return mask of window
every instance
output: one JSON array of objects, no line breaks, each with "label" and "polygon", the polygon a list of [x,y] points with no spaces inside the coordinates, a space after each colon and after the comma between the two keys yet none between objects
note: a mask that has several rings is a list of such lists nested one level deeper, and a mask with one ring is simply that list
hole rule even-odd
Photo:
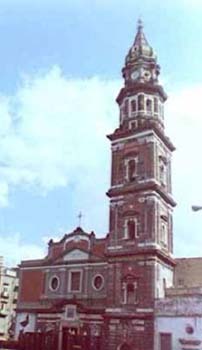
[{"label": "window", "polygon": [[172,334],[170,333],[160,333],[160,349],[158,350],[172,350]]},{"label": "window", "polygon": [[70,274],[70,291],[73,292],[80,292],[81,290],[81,271],[71,271]]},{"label": "window", "polygon": [[132,112],[136,112],[137,107],[136,104],[136,100],[132,100],[131,103],[131,110]]},{"label": "window", "polygon": [[152,103],[151,99],[147,99],[146,104],[147,112],[150,112],[151,114],[152,110]]},{"label": "window", "polygon": [[167,182],[167,167],[168,161],[165,155],[159,155],[159,180],[161,183],[161,184],[165,186]]},{"label": "window", "polygon": [[137,120],[130,122],[129,125],[129,129],[136,129],[137,127]]},{"label": "window", "polygon": [[131,182],[135,180],[136,176],[136,159],[132,159],[128,161],[128,180]]},{"label": "window", "polygon": [[165,167],[166,166],[162,165],[160,167],[160,182],[163,184],[165,184]]},{"label": "window", "polygon": [[66,317],[67,319],[71,319],[72,320],[76,318],[76,306],[74,305],[67,305],[66,308]]},{"label": "window", "polygon": [[158,100],[155,96],[154,101],[154,113],[158,113]]},{"label": "window", "polygon": [[125,239],[129,239],[133,241],[136,239],[134,238],[138,238],[138,224],[136,216],[135,218],[133,217],[134,218],[129,218],[125,220],[124,228],[125,226],[124,233],[124,237]]},{"label": "window", "polygon": [[126,289],[127,287],[127,303],[129,304],[134,303],[134,296],[135,288],[133,283],[128,283]]},{"label": "window", "polygon": [[17,286],[14,287],[14,292],[18,292],[19,287]]},{"label": "window", "polygon": [[159,281],[160,277],[160,268],[158,263],[156,267],[157,277],[157,281]]},{"label": "window", "polygon": [[139,112],[140,110],[144,110],[144,95],[138,95],[138,108]]},{"label": "window", "polygon": [[128,219],[127,226],[128,238],[130,239],[134,239],[136,235],[136,224],[134,220],[130,219],[129,221]]},{"label": "window", "polygon": [[164,221],[166,220],[162,218],[162,217],[161,215],[161,220],[160,235],[160,239],[162,244],[163,242],[163,245],[167,246],[168,242],[168,225],[166,221]]},{"label": "window", "polygon": [[163,289],[165,293],[166,287],[167,282],[166,284],[166,278],[163,278]]},{"label": "window", "polygon": [[123,304],[136,304],[138,300],[137,295],[137,281],[135,278],[135,277],[128,275],[122,282],[122,289],[123,297],[122,295]]},{"label": "window", "polygon": [[59,282],[60,284],[59,278],[56,276],[52,277],[51,277],[49,286],[52,291],[56,291],[59,287]]},{"label": "window", "polygon": [[7,311],[7,303],[6,302],[2,302],[1,305],[0,311],[4,312],[3,313]]},{"label": "window", "polygon": [[96,275],[95,277],[94,275],[93,281],[93,285],[94,289],[99,290],[101,290],[104,284],[104,279],[102,275]]},{"label": "window", "polygon": [[1,293],[1,297],[7,299],[9,298],[9,294],[8,285],[5,285],[5,283],[3,289]]},{"label": "window", "polygon": [[180,278],[178,278],[178,284],[179,286],[183,286],[184,284],[184,279]]},{"label": "window", "polygon": [[127,98],[124,102],[123,108],[123,112],[126,117],[128,114],[128,109],[129,105],[128,100]]}]

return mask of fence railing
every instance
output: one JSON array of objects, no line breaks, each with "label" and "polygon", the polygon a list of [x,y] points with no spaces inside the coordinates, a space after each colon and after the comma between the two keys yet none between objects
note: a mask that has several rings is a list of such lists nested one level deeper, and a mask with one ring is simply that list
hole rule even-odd
[{"label": "fence railing", "polygon": [[61,338],[59,342],[59,332],[28,332],[20,334],[18,341],[0,341],[0,350],[34,350],[101,350],[101,344],[99,336],[91,336],[87,333],[81,334],[74,334],[70,333],[66,330],[63,330]]}]

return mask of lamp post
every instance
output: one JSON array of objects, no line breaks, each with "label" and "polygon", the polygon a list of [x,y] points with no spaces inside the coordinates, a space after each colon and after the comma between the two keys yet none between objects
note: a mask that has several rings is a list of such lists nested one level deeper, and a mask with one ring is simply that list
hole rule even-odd
[{"label": "lamp post", "polygon": [[192,211],[196,212],[197,211],[202,210],[202,206],[193,205],[192,208],[191,206]]}]

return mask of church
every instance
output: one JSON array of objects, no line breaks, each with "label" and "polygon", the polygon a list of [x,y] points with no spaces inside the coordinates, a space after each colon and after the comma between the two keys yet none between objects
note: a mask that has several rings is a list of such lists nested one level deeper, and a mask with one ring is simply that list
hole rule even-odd
[{"label": "church", "polygon": [[[184,333],[180,336],[181,344],[177,335],[173,338],[172,334],[181,326],[170,328],[169,323],[172,316],[176,316],[176,307],[173,302],[183,297],[183,281],[180,286],[179,277],[187,261],[173,258],[173,234],[172,213],[176,204],[172,196],[171,171],[171,157],[175,148],[171,140],[166,136],[164,125],[164,106],[167,96],[159,81],[160,68],[155,52],[146,39],[141,21],[139,21],[134,42],[128,52],[122,72],[123,86],[116,99],[120,112],[116,130],[107,136],[111,144],[112,159],[111,168],[111,184],[107,194],[109,198],[109,232],[102,238],[98,238],[94,232],[85,232],[82,227],[77,227],[73,232],[67,233],[57,242],[50,240],[48,244],[48,252],[44,259],[22,261],[19,267],[19,296],[17,305],[16,336],[23,330],[23,332],[43,332],[51,330],[57,331],[59,335],[58,350],[64,349],[65,335],[69,332],[75,334],[88,334],[91,339],[99,339],[100,349],[109,350],[160,350],[183,349],[200,349],[200,343],[186,343],[186,337],[193,339],[193,333],[185,315]],[[174,292],[181,289],[181,296]],[[193,294],[189,294],[188,303]],[[175,338],[175,346],[171,343]],[[201,259],[198,264],[202,266]]]}]

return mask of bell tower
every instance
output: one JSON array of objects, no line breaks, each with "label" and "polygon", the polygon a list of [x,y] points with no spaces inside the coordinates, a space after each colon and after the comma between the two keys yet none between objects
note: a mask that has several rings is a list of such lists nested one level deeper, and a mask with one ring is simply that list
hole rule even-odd
[{"label": "bell tower", "polygon": [[110,307],[106,309],[105,315],[108,325],[106,332],[107,345],[110,350],[123,349],[126,344],[129,349],[150,350],[155,348],[155,341],[156,337],[154,324],[155,312],[155,299],[165,297],[165,287],[172,287],[174,261],[172,257],[173,245],[172,211],[175,204],[171,192],[171,155],[175,148],[164,132],[164,106],[167,96],[159,82],[160,67],[157,62],[157,58],[152,48],[144,35],[142,22],[139,20],[135,40],[126,57],[122,72],[124,80],[124,85],[117,98],[120,114],[119,127],[108,137],[111,142],[112,159],[111,178],[111,186],[107,194],[110,199],[109,232],[107,244],[106,255],[110,264],[108,280],[108,295],[107,299]]},{"label": "bell tower", "polygon": [[124,80],[124,85],[117,98],[120,111],[119,127],[108,137],[111,142],[112,155],[111,186],[107,194],[110,198],[110,228],[108,252],[117,252],[129,251],[137,254],[140,250],[148,251],[152,249],[170,257],[173,249],[172,224],[172,209],[175,205],[171,193],[171,153],[175,148],[164,132],[164,106],[167,96],[159,82],[160,67],[157,62],[157,58],[152,48],[144,35],[142,22],[138,21],[137,33],[134,42],[127,55],[122,72]]}]

